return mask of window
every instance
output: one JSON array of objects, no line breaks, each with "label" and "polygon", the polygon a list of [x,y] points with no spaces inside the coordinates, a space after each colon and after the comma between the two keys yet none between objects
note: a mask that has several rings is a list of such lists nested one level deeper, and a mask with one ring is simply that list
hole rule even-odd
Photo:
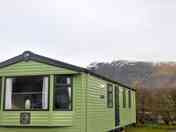
[{"label": "window", "polygon": [[6,85],[5,94],[5,110],[47,110],[48,108],[48,88],[49,78],[44,76],[28,76],[24,77],[18,77],[6,78],[5,87]]},{"label": "window", "polygon": [[126,89],[124,87],[123,92],[123,108],[126,108]]},{"label": "window", "polygon": [[0,109],[1,107],[1,103],[2,91],[2,78],[0,78]]},{"label": "window", "polygon": [[129,104],[129,108],[131,108],[131,91],[129,89],[128,94]]},{"label": "window", "polygon": [[110,84],[108,84],[107,87],[107,107],[109,108],[113,108],[113,86]]},{"label": "window", "polygon": [[55,88],[54,93],[54,110],[64,111],[68,111],[72,110],[72,77],[68,76],[55,76],[55,85],[54,90]]},{"label": "window", "polygon": [[116,84],[115,89],[115,99],[116,111],[120,110],[119,109],[119,88]]}]

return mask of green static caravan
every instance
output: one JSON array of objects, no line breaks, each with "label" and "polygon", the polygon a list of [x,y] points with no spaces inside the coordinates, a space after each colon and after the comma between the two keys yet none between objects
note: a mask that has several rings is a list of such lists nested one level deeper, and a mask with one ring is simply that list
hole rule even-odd
[{"label": "green static caravan", "polygon": [[1,96],[0,101],[0,132],[105,132],[125,127],[136,122],[135,90],[131,88],[112,80],[94,73],[84,68],[79,67],[35,54],[29,51],[27,51],[22,54],[1,63],[0,64],[0,92]]}]

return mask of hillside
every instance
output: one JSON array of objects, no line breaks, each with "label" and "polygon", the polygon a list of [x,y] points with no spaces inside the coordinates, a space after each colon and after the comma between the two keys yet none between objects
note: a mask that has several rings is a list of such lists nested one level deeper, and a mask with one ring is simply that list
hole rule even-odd
[{"label": "hillside", "polygon": [[139,82],[145,87],[155,88],[166,87],[176,87],[176,63],[172,62],[162,63],[142,62],[134,62],[122,60],[118,61],[114,61],[110,63],[103,62],[99,63],[91,63],[87,68],[97,73],[108,77],[112,79],[116,80],[129,86],[133,86],[137,83]]}]

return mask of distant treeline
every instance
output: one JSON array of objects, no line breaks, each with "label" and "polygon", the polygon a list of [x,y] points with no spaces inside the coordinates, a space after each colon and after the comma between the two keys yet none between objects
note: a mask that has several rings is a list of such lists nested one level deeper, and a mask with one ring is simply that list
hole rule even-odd
[{"label": "distant treeline", "polygon": [[143,88],[138,85],[137,90],[137,117],[138,123],[164,123],[168,125],[171,124],[175,124],[176,122],[176,88],[159,88],[155,89]]}]

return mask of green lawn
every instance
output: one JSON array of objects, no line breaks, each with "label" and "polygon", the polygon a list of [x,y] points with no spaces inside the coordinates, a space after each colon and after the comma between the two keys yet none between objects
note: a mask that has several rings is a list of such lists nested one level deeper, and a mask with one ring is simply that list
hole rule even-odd
[{"label": "green lawn", "polygon": [[140,127],[142,128],[138,127],[140,128],[127,128],[126,132],[176,132],[176,128],[175,130],[171,130],[170,128],[170,130],[166,128],[156,128],[142,127],[144,128]]}]

